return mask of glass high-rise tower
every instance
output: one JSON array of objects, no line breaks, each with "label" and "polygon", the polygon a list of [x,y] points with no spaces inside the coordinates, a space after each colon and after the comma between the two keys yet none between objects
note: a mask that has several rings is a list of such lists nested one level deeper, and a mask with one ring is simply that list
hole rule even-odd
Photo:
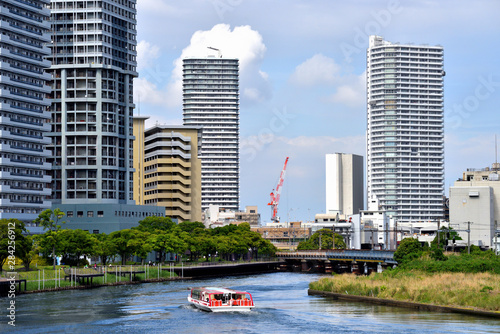
[{"label": "glass high-rise tower", "polygon": [[46,58],[50,52],[46,44],[50,43],[50,24],[48,20],[50,12],[47,6],[50,0],[32,0],[28,1],[12,0],[2,0],[0,4],[0,197],[0,219],[16,218],[31,226],[31,222],[44,210],[51,207],[50,197],[51,193],[50,185],[51,179],[49,175],[51,167],[47,160],[51,153],[46,148],[51,140],[45,136],[50,129],[50,113],[48,109],[50,102],[46,95],[50,93],[50,86],[46,84],[51,76],[43,71],[51,65]]},{"label": "glass high-rise tower", "polygon": [[424,221],[435,220],[443,217],[444,169],[444,138],[443,81],[443,47],[439,46],[418,45],[391,43],[378,36],[371,36],[367,53],[367,176],[368,198],[378,197],[381,209],[401,222]]},{"label": "glass high-rise tower", "polygon": [[217,205],[226,209],[239,210],[239,60],[219,57],[209,57],[207,58],[188,58],[183,60],[183,119],[184,125],[202,127],[202,137],[199,154],[201,161],[202,210],[207,209],[210,204]]}]

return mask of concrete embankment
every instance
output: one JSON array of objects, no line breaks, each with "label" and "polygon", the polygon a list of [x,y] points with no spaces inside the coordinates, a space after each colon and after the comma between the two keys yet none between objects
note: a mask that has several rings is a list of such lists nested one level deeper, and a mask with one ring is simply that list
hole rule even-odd
[{"label": "concrete embankment", "polygon": [[381,305],[403,307],[429,311],[455,313],[467,314],[469,315],[491,317],[496,318],[500,318],[500,312],[486,311],[469,308],[465,308],[445,306],[434,305],[410,302],[384,299],[373,297],[360,296],[336,293],[309,289],[308,291],[308,295],[317,295],[331,298],[335,300],[341,300],[363,302]]}]

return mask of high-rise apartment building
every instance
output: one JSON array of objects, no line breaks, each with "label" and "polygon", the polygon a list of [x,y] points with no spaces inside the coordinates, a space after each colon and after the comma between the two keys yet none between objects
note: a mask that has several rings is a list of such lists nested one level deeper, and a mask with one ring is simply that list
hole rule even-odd
[{"label": "high-rise apartment building", "polygon": [[367,181],[368,199],[377,198],[388,217],[392,216],[402,222],[439,219],[443,216],[442,198],[444,191],[444,124],[443,101],[443,47],[439,46],[418,45],[391,43],[378,36],[370,36],[369,46],[367,54]]},{"label": "high-rise apartment building", "polygon": [[210,204],[235,211],[239,210],[239,60],[235,59],[210,57],[206,58],[188,58],[183,60],[183,117],[184,125],[202,127],[202,141],[199,155],[202,161],[202,210],[206,210]]},{"label": "high-rise apartment building", "polygon": [[133,101],[133,80],[136,76],[136,1],[62,1],[52,0],[52,10],[53,40],[50,72],[53,76],[52,133],[52,141],[54,172],[54,202],[63,204],[72,203],[129,203],[133,200],[132,187]]},{"label": "high-rise apartment building", "polygon": [[136,0],[63,0],[51,0],[52,43],[51,68],[52,80],[52,122],[51,143],[53,171],[53,205],[67,212],[67,220],[73,222],[72,227],[88,224],[91,230],[96,216],[111,223],[112,218],[117,225],[96,225],[95,231],[108,231],[130,227],[136,217],[151,214],[156,208],[145,210],[133,206],[133,112],[135,106],[133,102],[133,80],[136,76]]},{"label": "high-rise apartment building", "polygon": [[364,180],[363,157],[358,155],[339,153],[333,154],[326,154],[326,178],[325,182],[326,188],[326,214],[334,214],[353,215],[364,209]]},{"label": "high-rise apartment building", "polygon": [[134,197],[138,205],[152,205],[164,207],[165,215],[179,222],[190,221],[202,221],[201,198],[201,162],[198,156],[198,138],[201,132],[200,128],[184,126],[178,126],[156,125],[148,129],[144,128],[144,121],[148,118],[141,116],[134,116],[134,134],[136,138],[134,145],[134,164],[135,168],[134,179],[135,186]]},{"label": "high-rise apartment building", "polygon": [[4,0],[0,3],[0,169],[0,218],[5,219],[16,218],[29,224],[44,210],[51,207],[50,199],[51,191],[50,186],[51,178],[48,174],[51,167],[46,161],[50,154],[46,147],[51,141],[44,136],[50,129],[50,113],[47,108],[51,103],[46,97],[51,88],[46,83],[51,76],[43,71],[51,65],[45,58],[51,51],[45,46],[50,40],[48,17],[51,13],[47,7],[49,0],[32,0],[28,1]]}]

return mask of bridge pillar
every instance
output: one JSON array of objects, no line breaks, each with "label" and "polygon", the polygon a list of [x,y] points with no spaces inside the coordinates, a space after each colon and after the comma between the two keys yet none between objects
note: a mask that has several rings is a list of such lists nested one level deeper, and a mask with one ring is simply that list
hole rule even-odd
[{"label": "bridge pillar", "polygon": [[358,274],[359,274],[359,268],[358,263],[355,259],[353,262],[352,260],[351,267],[351,273]]},{"label": "bridge pillar", "polygon": [[325,273],[330,274],[332,273],[332,266],[331,261],[327,260],[325,261],[324,262],[324,267]]},{"label": "bridge pillar", "polygon": [[306,272],[310,270],[309,269],[308,262],[305,260],[301,260],[301,268],[302,272]]}]

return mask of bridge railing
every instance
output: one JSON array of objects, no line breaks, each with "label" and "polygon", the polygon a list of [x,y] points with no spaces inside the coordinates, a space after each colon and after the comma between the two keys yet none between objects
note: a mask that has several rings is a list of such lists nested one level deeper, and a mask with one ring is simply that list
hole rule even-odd
[{"label": "bridge railing", "polygon": [[303,251],[287,252],[277,252],[276,256],[287,259],[319,259],[317,260],[338,259],[368,261],[377,261],[391,263],[396,263],[393,257],[395,251],[379,250],[301,250]]}]

